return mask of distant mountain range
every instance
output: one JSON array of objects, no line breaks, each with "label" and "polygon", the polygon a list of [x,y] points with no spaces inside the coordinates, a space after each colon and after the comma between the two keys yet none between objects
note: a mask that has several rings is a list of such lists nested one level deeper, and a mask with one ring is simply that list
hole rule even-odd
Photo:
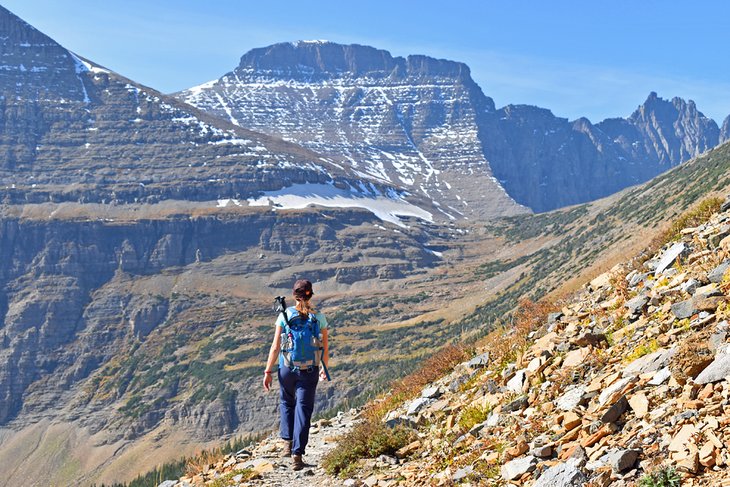
[{"label": "distant mountain range", "polygon": [[573,122],[555,116],[548,110],[528,105],[509,105],[498,110],[471,77],[466,64],[423,56],[393,57],[386,51],[359,45],[342,45],[324,41],[289,42],[248,51],[234,70],[215,80],[176,94],[177,98],[237,125],[281,137],[304,146],[380,180],[402,185],[435,201],[446,213],[486,217],[513,213],[517,208],[500,195],[500,186],[518,203],[538,212],[593,200],[646,180],[727,140],[730,123],[726,121],[722,133],[715,122],[698,111],[693,102],[675,98],[667,102],[654,93],[627,119],[608,119],[595,125],[583,117]]}]

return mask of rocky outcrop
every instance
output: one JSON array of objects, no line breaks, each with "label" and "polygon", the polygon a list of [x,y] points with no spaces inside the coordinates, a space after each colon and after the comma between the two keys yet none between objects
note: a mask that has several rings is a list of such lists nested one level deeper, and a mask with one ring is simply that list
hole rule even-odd
[{"label": "rocky outcrop", "polygon": [[730,140],[730,116],[729,116],[724,119],[720,132],[720,134],[719,138],[721,143],[725,142],[729,140]]},{"label": "rocky outcrop", "polygon": [[596,126],[617,143],[628,159],[650,165],[668,167],[674,166],[712,148],[720,142],[720,131],[716,123],[699,112],[692,100],[687,102],[676,97],[669,101],[662,99],[652,92],[644,103],[628,119],[607,119]]}]

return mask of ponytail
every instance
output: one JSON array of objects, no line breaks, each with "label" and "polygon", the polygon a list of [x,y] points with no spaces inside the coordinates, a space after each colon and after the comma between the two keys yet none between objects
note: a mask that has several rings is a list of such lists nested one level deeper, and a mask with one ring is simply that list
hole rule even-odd
[{"label": "ponytail", "polygon": [[302,315],[314,314],[316,311],[314,307],[311,304],[309,300],[296,299],[296,303],[295,309]]}]

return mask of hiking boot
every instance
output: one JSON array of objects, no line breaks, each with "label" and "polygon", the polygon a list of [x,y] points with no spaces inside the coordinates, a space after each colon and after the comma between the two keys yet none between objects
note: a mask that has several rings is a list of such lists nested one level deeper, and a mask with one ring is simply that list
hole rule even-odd
[{"label": "hiking boot", "polygon": [[302,455],[298,454],[293,454],[292,457],[292,470],[297,471],[302,470],[304,467],[304,463],[302,459]]},{"label": "hiking boot", "polygon": [[290,440],[286,440],[282,439],[278,441],[278,446],[280,450],[280,457],[289,457],[291,456],[292,448],[292,441]]}]

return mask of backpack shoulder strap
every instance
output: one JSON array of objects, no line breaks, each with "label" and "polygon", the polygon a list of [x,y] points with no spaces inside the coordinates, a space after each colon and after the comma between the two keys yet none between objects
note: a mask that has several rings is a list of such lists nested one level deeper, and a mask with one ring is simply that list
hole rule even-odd
[{"label": "backpack shoulder strap", "polygon": [[294,316],[292,307],[290,307],[281,312],[284,318],[284,328],[286,332],[289,332],[291,328],[290,325],[290,319]]},{"label": "backpack shoulder strap", "polygon": [[319,321],[314,313],[310,313],[310,318],[313,324],[313,333],[316,339],[319,335],[321,330],[320,329]]}]

